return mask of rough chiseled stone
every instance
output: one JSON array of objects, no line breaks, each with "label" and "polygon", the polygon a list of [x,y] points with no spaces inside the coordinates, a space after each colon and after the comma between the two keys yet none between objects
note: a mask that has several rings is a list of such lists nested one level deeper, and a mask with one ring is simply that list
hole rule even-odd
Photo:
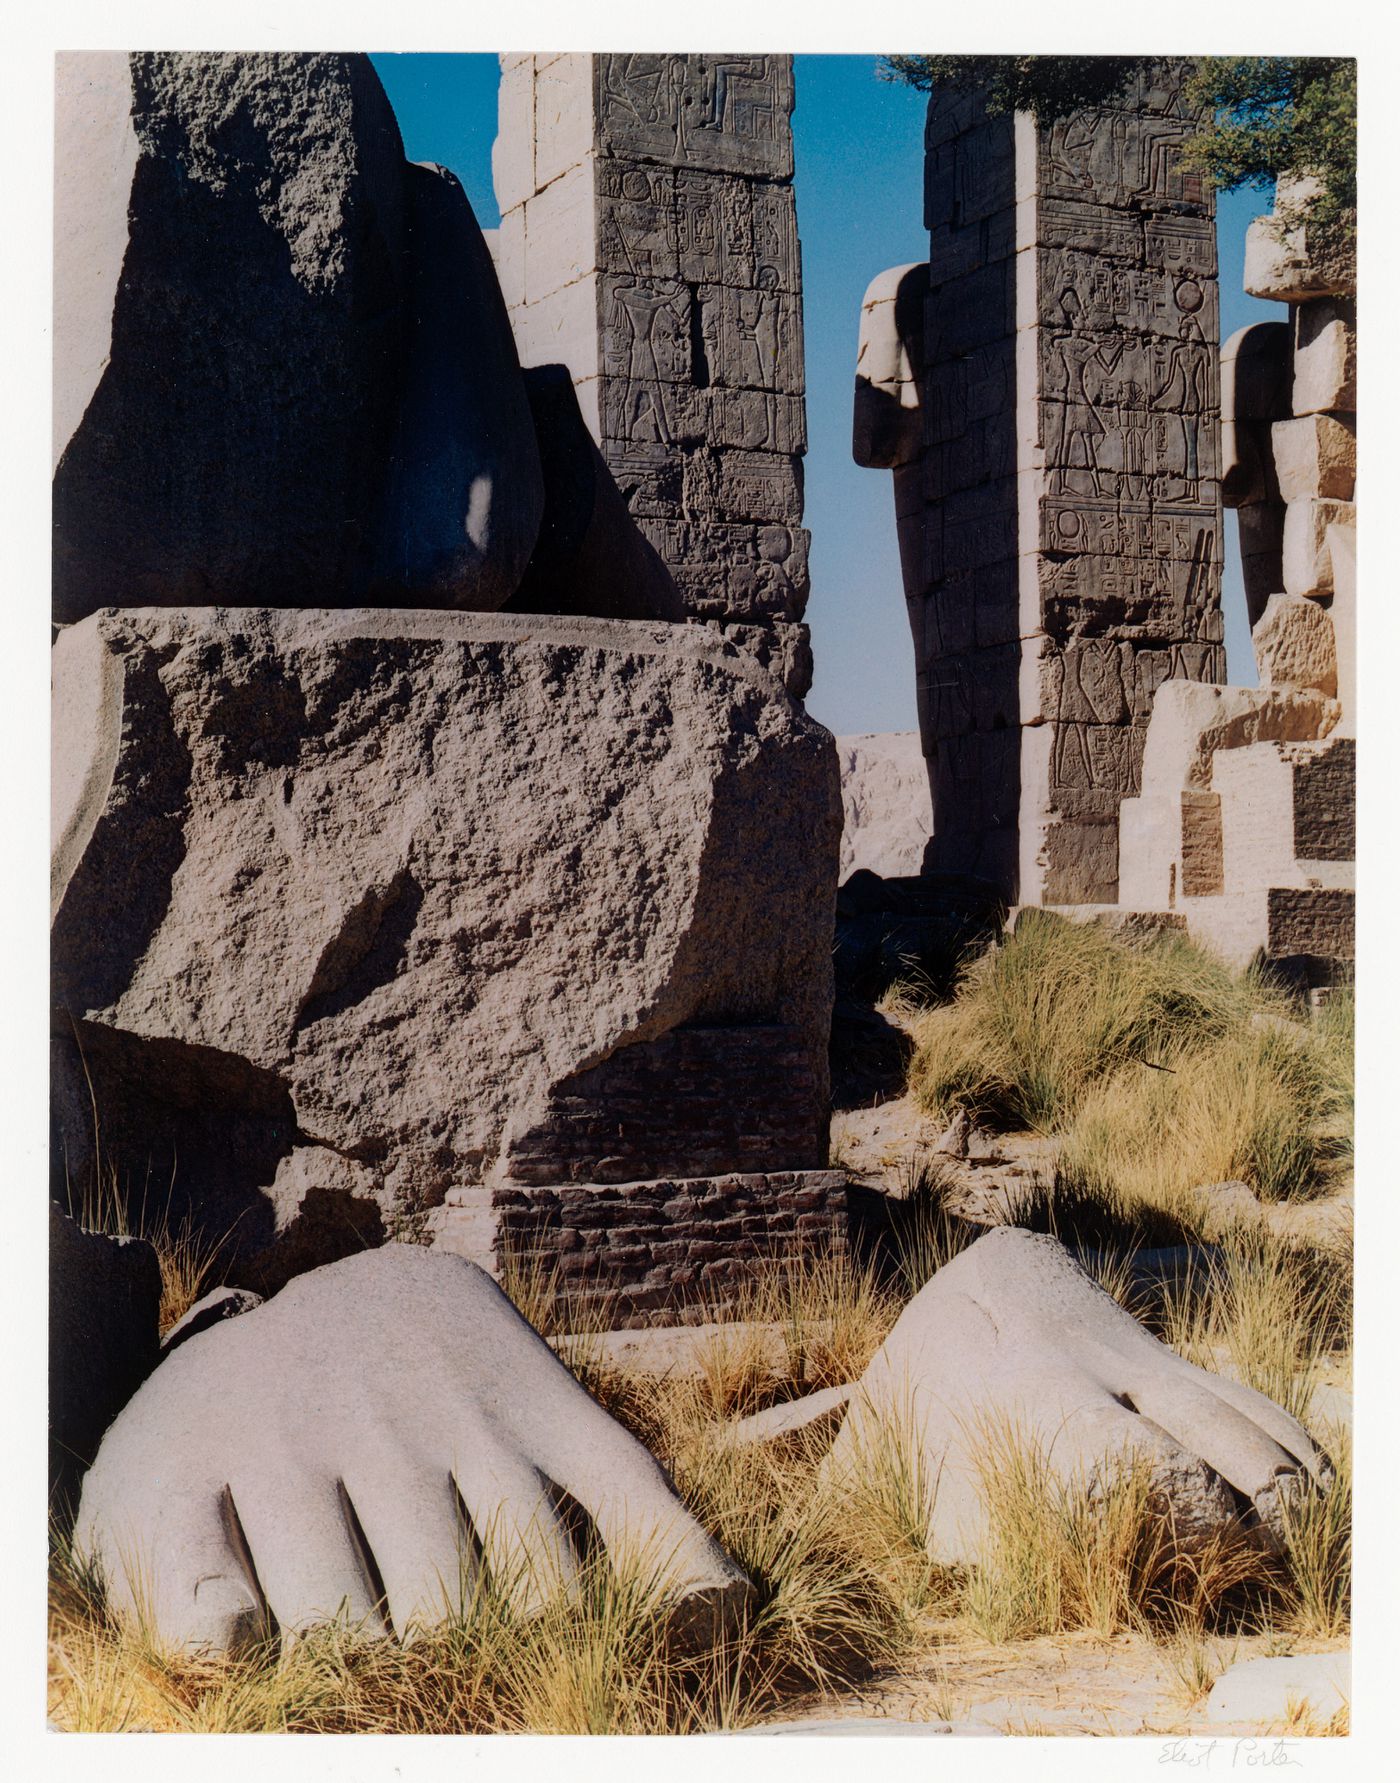
[{"label": "rough chiseled stone", "polygon": [[1321,194],[1321,184],[1316,178],[1281,175],[1276,185],[1274,213],[1254,219],[1247,230],[1243,284],[1246,293],[1257,298],[1299,305],[1333,295],[1349,296],[1355,292],[1355,256],[1325,256],[1317,252],[1317,242],[1305,219],[1306,207]]},{"label": "rough chiseled stone", "polygon": [[1285,502],[1322,498],[1350,503],[1353,497],[1356,472],[1356,439],[1354,423],[1332,415],[1310,414],[1273,423],[1271,440],[1274,469],[1280,495]]},{"label": "rough chiseled stone", "polygon": [[1320,412],[1351,414],[1357,407],[1356,372],[1356,316],[1354,299],[1324,299],[1299,305],[1295,317],[1292,395],[1293,413],[1298,416]]},{"label": "rough chiseled stone", "polygon": [[1252,634],[1261,687],[1266,689],[1287,688],[1309,688],[1335,699],[1338,691],[1336,639],[1330,614],[1315,600],[1279,592],[1272,596]]},{"label": "rough chiseled stone", "polygon": [[534,541],[541,503],[538,458],[513,341],[486,246],[459,183],[442,169],[407,164],[391,108],[367,57],[332,54],[159,53],[60,56],[58,92],[56,473],[54,483],[54,616],[68,623],[106,604],[412,604],[495,609],[514,589]]},{"label": "rough chiseled stone", "polygon": [[1304,498],[1289,502],[1284,517],[1282,561],[1284,590],[1291,595],[1307,596],[1332,594],[1335,584],[1328,538],[1330,528],[1355,526],[1355,506],[1348,501]]},{"label": "rough chiseled stone", "polygon": [[[825,1163],[831,934],[840,812],[835,746],[749,657],[706,629],[528,615],[213,610],[104,612],[61,635],[54,660],[59,707],[71,716],[59,740],[55,780],[54,995],[59,1048],[75,1020],[104,1115],[104,1154],[175,1175],[175,1193],[246,1260],[254,1287],[380,1238],[458,1184],[528,1175],[590,1181],[608,1158],[624,1176],[811,1169]],[[700,1119],[706,1080],[725,1085],[723,1120]]]},{"label": "rough chiseled stone", "polygon": [[918,731],[838,737],[844,818],[839,876],[843,884],[854,871],[865,869],[887,879],[920,874],[932,827],[928,766]]}]

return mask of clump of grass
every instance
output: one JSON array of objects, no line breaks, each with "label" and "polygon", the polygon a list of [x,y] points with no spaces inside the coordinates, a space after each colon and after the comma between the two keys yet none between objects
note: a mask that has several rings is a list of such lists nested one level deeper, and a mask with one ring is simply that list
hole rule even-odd
[{"label": "clump of grass", "polygon": [[1334,1472],[1327,1493],[1307,1493],[1285,1507],[1284,1526],[1286,1545],[1283,1562],[1286,1573],[1281,1614],[1284,1624],[1299,1637],[1333,1639],[1344,1635],[1349,1628],[1352,1566],[1352,1449],[1350,1433],[1344,1426],[1331,1426],[1325,1433],[1327,1450]]},{"label": "clump of grass", "polygon": [[1188,1360],[1209,1370],[1223,1370],[1274,1401],[1307,1426],[1313,1393],[1329,1358],[1347,1351],[1351,1338],[1351,1275],[1348,1258],[1336,1249],[1293,1242],[1260,1226],[1232,1231],[1210,1256],[1165,1286],[1161,1320],[1162,1338]]},{"label": "clump of grass", "polygon": [[1234,971],[1206,950],[1174,935],[1143,945],[1128,944],[1100,927],[1029,909],[1012,936],[965,967],[952,1002],[911,1017],[916,1044],[909,1084],[921,1105],[942,1116],[960,1107],[995,1123],[1063,1134],[1061,1173],[1085,1188],[1161,1209],[1182,1221],[1192,1220],[1192,1190],[1217,1181],[1242,1179],[1267,1201],[1317,1192],[1350,1148],[1353,1000],[1342,990],[1309,1022],[1264,971]]},{"label": "clump of grass", "polygon": [[1205,1700],[1228,1662],[1222,1660],[1215,1642],[1208,1637],[1199,1618],[1178,1611],[1171,1619],[1169,1629],[1161,1642],[1162,1652],[1175,1683],[1174,1693],[1184,1708],[1191,1709]]},{"label": "clump of grass", "polygon": [[232,1233],[212,1240],[195,1225],[188,1213],[177,1217],[172,1210],[173,1184],[162,1197],[153,1196],[149,1182],[144,1184],[139,1199],[130,1191],[114,1166],[99,1159],[80,1187],[68,1186],[68,1213],[84,1231],[141,1239],[153,1246],[160,1270],[162,1290],[158,1321],[162,1337],[218,1279],[219,1267]]},{"label": "clump of grass", "polygon": [[903,1196],[889,1204],[890,1245],[895,1263],[893,1289],[902,1299],[912,1298],[942,1267],[984,1234],[987,1228],[958,1214],[951,1205],[958,1186],[947,1162],[926,1152],[918,1153],[906,1164]]},{"label": "clump of grass", "polygon": [[1260,1571],[1256,1552],[1244,1541],[1224,1538],[1205,1547],[1180,1545],[1159,1501],[1149,1461],[1130,1455],[1092,1480],[1060,1478],[1041,1446],[1006,1419],[988,1419],[979,1433],[977,1449],[980,1492],[988,1519],[979,1564],[968,1571],[959,1608],[975,1630],[994,1643],[1085,1629],[1105,1637],[1155,1622],[1167,1630],[1184,1613],[1199,1618]]},{"label": "clump of grass", "polygon": [[1159,1208],[1184,1221],[1202,1219],[1194,1191],[1205,1184],[1241,1180],[1267,1202],[1314,1193],[1327,1184],[1327,1166],[1341,1153],[1331,1046],[1306,1023],[1281,1021],[1260,1026],[1244,1023],[1206,1046],[1178,1051],[1170,1070],[1120,1069],[1086,1092],[1066,1130],[1059,1164],[1064,1175],[1082,1184]]},{"label": "clump of grass", "polygon": [[1006,942],[983,953],[964,969],[951,1003],[917,1017],[909,1086],[925,1109],[943,1115],[961,1107],[1001,1124],[1049,1132],[1062,1127],[1102,1076],[1126,1065],[1170,1065],[1183,1050],[1223,1037],[1259,1007],[1279,1008],[1283,998],[1254,976],[1233,973],[1212,954],[1173,935],[1146,946],[1127,945],[1097,925],[1073,923],[1048,912],[1027,910]]}]

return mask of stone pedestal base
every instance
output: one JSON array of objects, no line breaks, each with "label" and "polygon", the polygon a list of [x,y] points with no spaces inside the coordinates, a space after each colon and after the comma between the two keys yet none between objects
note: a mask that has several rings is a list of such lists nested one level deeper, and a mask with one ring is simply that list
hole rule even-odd
[{"label": "stone pedestal base", "polygon": [[611,1184],[509,1185],[454,1190],[431,1218],[432,1245],[462,1254],[499,1277],[510,1259],[555,1279],[559,1291],[587,1311],[603,1311],[614,1328],[697,1322],[734,1303],[756,1267],[780,1265],[806,1255],[843,1253],[849,1243],[847,1181],[841,1171],[799,1171]]}]

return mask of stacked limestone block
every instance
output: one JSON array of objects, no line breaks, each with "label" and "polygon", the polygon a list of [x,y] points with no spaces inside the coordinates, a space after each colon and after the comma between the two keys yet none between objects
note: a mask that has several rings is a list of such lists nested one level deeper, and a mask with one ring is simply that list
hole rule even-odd
[{"label": "stacked limestone block", "polygon": [[[1270,436],[1271,462],[1264,473],[1275,482],[1283,508],[1280,584],[1286,593],[1318,601],[1330,614],[1339,647],[1338,672],[1345,730],[1354,735],[1354,587],[1348,584],[1348,566],[1354,562],[1355,499],[1356,457],[1356,327],[1354,267],[1323,264],[1309,252],[1305,228],[1283,229],[1276,216],[1258,219],[1251,227],[1246,246],[1245,288],[1252,296],[1288,303],[1291,361],[1286,370],[1288,415],[1273,422]],[[1281,184],[1279,208],[1307,197],[1307,191]]]},{"label": "stacked limestone block", "polygon": [[802,619],[809,589],[801,459],[806,447],[800,261],[793,190],[791,57],[782,55],[570,54],[503,55],[494,177],[502,218],[495,249],[500,278],[523,364],[567,364],[586,420],[640,527],[671,570],[691,618],[713,624],[775,668],[798,698],[811,685],[810,645]]},{"label": "stacked limestone block", "polygon": [[1241,961],[1261,951],[1276,961],[1293,961],[1305,983],[1346,971],[1354,957],[1355,768],[1355,329],[1351,277],[1310,257],[1304,228],[1285,229],[1275,215],[1254,222],[1247,241],[1245,283],[1251,295],[1290,304],[1289,322],[1255,324],[1231,338],[1223,355],[1225,500],[1238,511],[1242,561],[1260,688],[1164,689],[1156,701],[1145,754],[1142,797],[1124,807],[1120,896],[1126,904],[1183,912],[1192,931]]}]

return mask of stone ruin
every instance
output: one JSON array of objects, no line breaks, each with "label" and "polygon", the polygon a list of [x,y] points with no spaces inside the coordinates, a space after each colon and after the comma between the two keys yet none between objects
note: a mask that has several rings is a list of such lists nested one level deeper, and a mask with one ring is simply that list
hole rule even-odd
[{"label": "stone ruin", "polygon": [[[1027,114],[991,116],[979,95],[934,93],[927,112],[925,205],[930,259],[875,278],[862,306],[854,427],[856,461],[891,470],[933,814],[923,876],[982,880],[1008,903],[1052,905],[1078,914],[1147,911],[1245,961],[1261,951],[1312,984],[1346,972],[1353,956],[1354,754],[1350,688],[1354,589],[1354,312],[1349,281],[1312,263],[1304,243],[1265,220],[1251,230],[1246,289],[1291,304],[1290,321],[1246,328],[1219,352],[1213,200],[1178,152],[1195,125],[1180,99],[1188,63],[1150,63],[1123,96],[1043,127]],[[1235,508],[1261,689],[1226,688],[1221,608],[1222,502]]]},{"label": "stone ruin", "polygon": [[[788,57],[505,58],[503,118],[523,95],[532,124],[502,130],[500,281],[463,191],[442,169],[408,163],[379,79],[361,55],[102,55],[59,57],[54,552],[53,1152],[60,1200],[111,1176],[146,1184],[225,1248],[225,1274],[267,1292],[306,1268],[396,1235],[455,1249],[495,1270],[521,1250],[627,1322],[727,1292],[748,1261],[845,1240],[844,1179],[826,1169],[832,922],[841,806],[833,742],[802,710],[806,536],[801,529],[802,382],[790,134]],[[579,328],[548,339],[545,318],[569,312]]]},{"label": "stone ruin", "polygon": [[802,618],[809,591],[801,461],[806,448],[800,255],[793,184],[791,56],[576,53],[503,55],[493,179],[502,218],[494,252],[522,364],[565,363],[585,418],[639,528],[670,568],[689,617],[706,620],[771,666],[799,699],[811,686],[811,645]]},{"label": "stone ruin", "polygon": [[[1224,499],[1237,512],[1242,568],[1260,687],[1164,690],[1153,713],[1140,796],[1123,808],[1122,900],[1140,909],[1178,912],[1194,934],[1241,961],[1261,951],[1302,988],[1320,990],[1351,971],[1355,953],[1355,306],[1353,270],[1317,262],[1301,229],[1287,230],[1277,215],[1254,221],[1246,242],[1245,288],[1252,296],[1289,304],[1289,321],[1254,324],[1235,334],[1222,350]],[[1281,210],[1294,195],[1281,189]]]},{"label": "stone ruin", "polygon": [[[792,180],[790,57],[608,54],[504,56],[495,171],[503,223],[487,240],[452,176],[408,161],[374,70],[362,56],[65,55],[59,59],[55,334],[53,1027],[55,1195],[74,1203],[103,1178],[154,1184],[226,1250],[231,1277],[263,1290],[364,1245],[408,1235],[500,1268],[508,1252],[529,1255],[630,1323],[723,1294],[754,1258],[846,1242],[845,1184],[826,1164],[834,909],[840,967],[872,983],[931,935],[947,957],[1012,901],[1148,912],[1245,958],[1260,950],[1322,983],[1351,961],[1354,749],[1354,312],[1349,288],[1271,226],[1251,235],[1249,288],[1291,303],[1290,322],[1246,330],[1218,355],[1212,204],[1180,167],[1182,64],[1162,63],[1126,98],[1042,130],[962,98],[929,106],[929,261],[876,279],[862,313],[856,456],[893,470],[931,801],[893,836],[916,762],[875,738],[845,748],[846,852],[836,751],[799,704],[809,683],[800,262]],[[1221,496],[1237,510],[1262,687],[1221,685]]]},{"label": "stone ruin", "polygon": [[[1120,107],[1043,135],[964,110],[931,127],[935,267],[900,271],[867,305],[857,434],[864,460],[895,467],[933,799],[933,849],[874,848],[909,756],[868,737],[846,752],[847,855],[834,740],[808,717],[799,264],[791,182],[791,59],[764,55],[504,57],[500,233],[488,245],[451,176],[408,163],[374,70],[363,56],[135,54],[59,58],[54,545],[53,1101],[56,1198],[165,1181],[235,1282],[155,1347],[158,1260],[147,1244],[94,1238],[52,1209],[50,1342],[56,1484],[86,1466],[78,1540],[166,1639],[215,1649],[318,1622],[335,1602],[404,1631],[462,1561],[462,1530],[540,1540],[568,1579],[578,1511],[616,1560],[640,1527],[663,1539],[672,1607],[718,1629],[751,1591],[638,1442],[602,1412],[471,1261],[539,1263],[626,1325],[715,1304],[753,1264],[847,1243],[846,1179],[826,1165],[836,880],[953,878],[947,922],[979,921],[979,893],[1101,903],[1175,848],[1165,908],[1230,896],[1249,774],[1269,773],[1303,869],[1340,856],[1350,639],[1345,386],[1312,405],[1319,339],[1344,368],[1351,340],[1335,313],[1296,311],[1290,414],[1276,339],[1233,343],[1226,492],[1281,534],[1283,584],[1257,616],[1266,687],[1243,701],[1219,685],[1219,493],[1210,212],[1172,160],[1182,129],[1171,66]],[[1052,1238],[988,1235],[917,1297],[860,1384],[816,1395],[821,1417],[852,1400],[829,1464],[844,1466],[869,1403],[914,1385],[931,1469],[967,1475],[955,1418],[1032,1406],[1091,1463],[1131,1446],[1203,1538],[1217,1539],[1248,1503],[1266,1527],[1326,1464],[1278,1406],[1174,1358],[1085,1278]],[[953,1559],[967,1531],[946,1518],[926,1532]],[[1213,809],[1220,885],[1205,884]]]}]

